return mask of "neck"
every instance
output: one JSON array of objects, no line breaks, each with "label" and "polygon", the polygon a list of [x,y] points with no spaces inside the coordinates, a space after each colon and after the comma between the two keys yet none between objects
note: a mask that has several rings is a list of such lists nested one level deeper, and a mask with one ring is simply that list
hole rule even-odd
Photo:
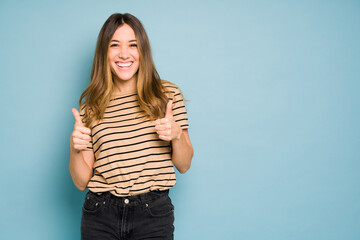
[{"label": "neck", "polygon": [[134,76],[134,77],[128,80],[123,80],[117,79],[119,78],[114,79],[114,93],[125,92],[136,90],[136,76]]}]

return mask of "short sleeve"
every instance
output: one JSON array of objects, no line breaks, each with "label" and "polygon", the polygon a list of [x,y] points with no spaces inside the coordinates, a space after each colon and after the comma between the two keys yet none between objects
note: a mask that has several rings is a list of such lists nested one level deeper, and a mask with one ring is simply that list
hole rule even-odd
[{"label": "short sleeve", "polygon": [[173,104],[172,108],[174,120],[179,124],[182,129],[186,129],[189,128],[187,113],[187,112],[184,101],[183,95],[179,87],[178,87],[174,84],[168,82],[165,84],[165,87],[170,94],[169,99],[173,100]]},{"label": "short sleeve", "polygon": [[[87,150],[88,150],[91,151],[89,150],[93,151],[93,142],[92,133],[92,129],[90,128],[91,131],[90,136],[90,140],[88,145],[87,146]],[[84,110],[85,106],[83,105],[82,104],[80,111],[80,116],[83,120],[84,114]]]}]

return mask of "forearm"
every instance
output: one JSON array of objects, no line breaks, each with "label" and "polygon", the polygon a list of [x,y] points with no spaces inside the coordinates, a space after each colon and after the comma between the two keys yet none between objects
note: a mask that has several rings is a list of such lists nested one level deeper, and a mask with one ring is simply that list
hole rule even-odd
[{"label": "forearm", "polygon": [[83,156],[82,151],[77,151],[70,148],[70,153],[69,170],[75,185],[79,190],[83,191],[85,190],[87,185],[93,174],[93,171],[88,164],[84,161],[84,157]]},{"label": "forearm", "polygon": [[191,160],[193,156],[193,148],[189,139],[187,130],[181,130],[182,132],[180,135],[180,137],[171,141],[172,147],[172,159],[175,166],[179,171],[180,173],[184,173],[189,169],[191,164]]}]

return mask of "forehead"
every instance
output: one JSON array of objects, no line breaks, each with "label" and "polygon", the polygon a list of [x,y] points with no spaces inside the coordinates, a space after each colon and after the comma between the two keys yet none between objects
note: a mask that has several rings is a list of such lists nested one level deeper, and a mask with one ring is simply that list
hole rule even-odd
[{"label": "forehead", "polygon": [[127,24],[123,24],[122,26],[118,27],[113,36],[111,40],[125,41],[134,40],[136,39],[135,34],[132,28]]}]

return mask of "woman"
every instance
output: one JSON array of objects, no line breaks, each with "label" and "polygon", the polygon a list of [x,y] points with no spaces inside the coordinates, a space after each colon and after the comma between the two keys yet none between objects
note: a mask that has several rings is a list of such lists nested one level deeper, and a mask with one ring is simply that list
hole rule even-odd
[{"label": "woman", "polygon": [[188,126],[187,115],[181,91],[175,84],[160,79],[153,62],[148,37],[140,21],[130,14],[112,14],[104,24],[99,34],[94,59],[91,77],[91,82],[80,98],[80,114],[76,109],[72,109],[75,119],[75,127],[70,139],[70,156],[69,169],[74,183],[80,191],[90,188],[84,201],[81,228],[82,239],[173,239],[174,208],[168,195],[169,189],[175,185],[176,179],[173,165],[183,174],[190,168],[193,151],[187,130]]}]

